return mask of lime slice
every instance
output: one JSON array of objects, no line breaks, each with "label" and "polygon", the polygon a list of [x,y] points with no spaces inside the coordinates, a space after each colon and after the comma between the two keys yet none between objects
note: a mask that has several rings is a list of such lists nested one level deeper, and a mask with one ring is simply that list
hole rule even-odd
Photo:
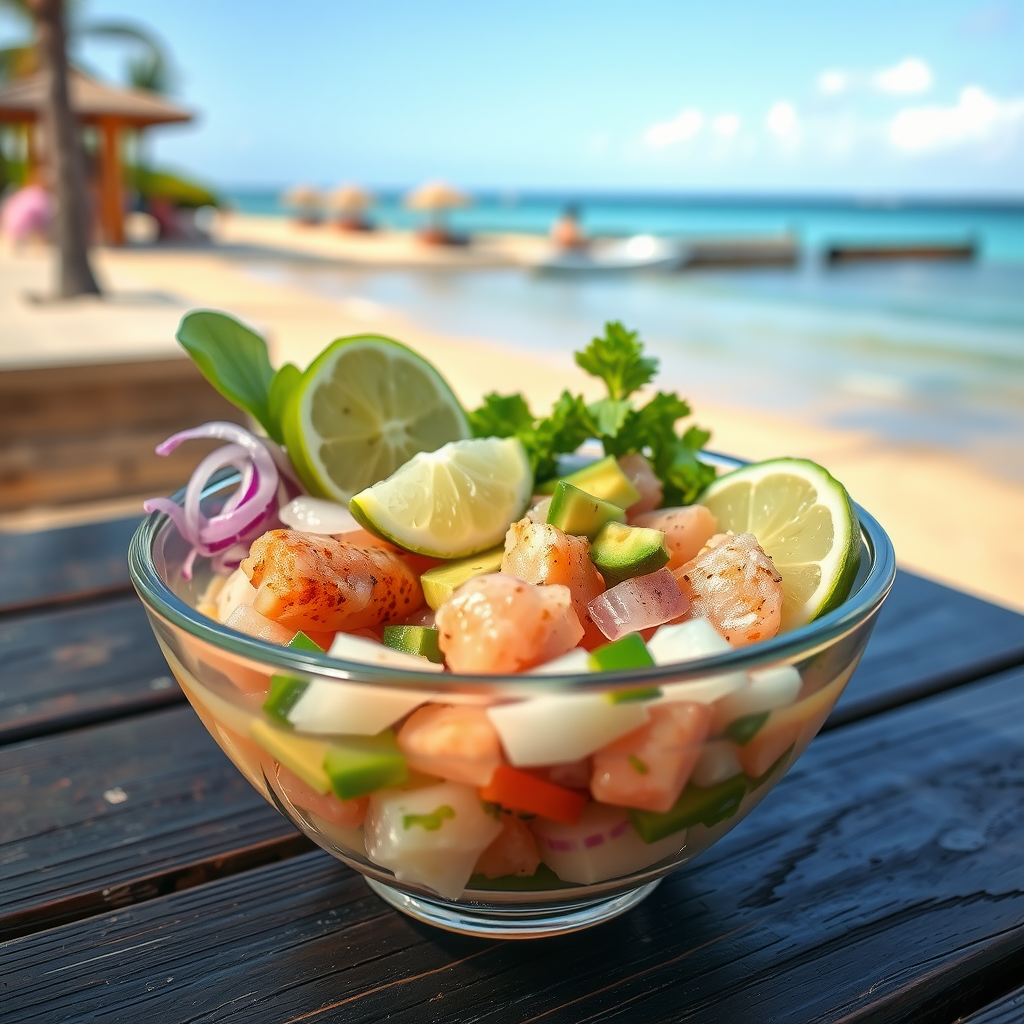
[{"label": "lime slice", "polygon": [[782,629],[792,629],[831,611],[847,597],[858,569],[860,554],[859,525],[846,489],[822,467],[808,460],[782,458],[750,465],[727,474],[710,485],[697,500],[715,514],[720,531],[752,532],[783,577]]},{"label": "lime slice", "polygon": [[408,550],[440,558],[462,558],[493,547],[502,541],[510,524],[523,515],[532,495],[533,474],[525,452],[518,439],[493,437],[450,442],[434,452],[417,454],[388,478],[356,494],[349,503],[352,513],[367,529]]},{"label": "lime slice", "polygon": [[313,494],[345,503],[359,490],[386,477],[420,451],[433,451],[447,442],[470,436],[466,415],[447,383],[430,363],[400,343],[383,337],[369,335],[337,339],[309,366],[289,398],[281,421],[287,450],[302,481]]}]

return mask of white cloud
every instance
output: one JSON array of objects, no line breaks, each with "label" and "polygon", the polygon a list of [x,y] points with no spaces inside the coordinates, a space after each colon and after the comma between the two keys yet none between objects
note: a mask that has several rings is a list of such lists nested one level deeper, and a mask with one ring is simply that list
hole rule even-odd
[{"label": "white cloud", "polygon": [[798,144],[801,134],[801,128],[800,119],[794,106],[786,101],[778,101],[770,108],[765,120],[765,124],[769,132],[781,142],[790,145]]},{"label": "white cloud", "polygon": [[910,154],[920,154],[967,144],[997,143],[1009,140],[1024,122],[1024,96],[1005,100],[998,99],[977,86],[968,86],[961,91],[958,102],[953,106],[923,106],[906,108],[893,117],[888,126],[888,139],[898,150]]},{"label": "white cloud", "polygon": [[702,112],[694,108],[686,108],[670,121],[656,123],[646,130],[644,137],[647,143],[656,148],[662,148],[675,144],[687,141],[698,135],[703,127],[705,118]]},{"label": "white cloud", "polygon": [[741,123],[739,116],[733,113],[727,113],[716,116],[711,123],[711,129],[716,136],[725,139],[732,139],[738,134]]},{"label": "white cloud", "polygon": [[817,81],[817,87],[819,92],[825,95],[838,95],[848,90],[853,83],[853,75],[849,72],[839,69],[826,69],[819,74]]},{"label": "white cloud", "polygon": [[871,80],[875,89],[885,93],[897,95],[915,95],[927,92],[932,85],[933,77],[931,70],[925,62],[917,58],[907,58],[892,66],[881,69],[873,74]]}]

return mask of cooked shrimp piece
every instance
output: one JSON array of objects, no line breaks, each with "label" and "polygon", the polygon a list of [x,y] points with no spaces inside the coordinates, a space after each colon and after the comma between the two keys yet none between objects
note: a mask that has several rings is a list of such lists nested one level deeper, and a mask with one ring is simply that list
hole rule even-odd
[{"label": "cooked shrimp piece", "polygon": [[502,831],[482,853],[475,864],[474,873],[481,873],[492,879],[512,875],[520,877],[532,877],[541,863],[535,838],[523,821],[514,815],[501,814]]},{"label": "cooked shrimp piece", "polygon": [[398,732],[397,743],[409,766],[419,771],[451,781],[484,787],[490,782],[495,770],[503,761],[500,739],[484,708],[466,705],[456,706],[431,704],[415,710]]},{"label": "cooked shrimp piece", "polygon": [[534,585],[566,585],[571,592],[574,610],[584,630],[582,645],[590,649],[608,641],[593,621],[587,607],[590,601],[605,591],[605,581],[589,557],[590,545],[586,538],[570,535],[548,523],[535,523],[525,518],[512,524],[506,535],[501,571]]},{"label": "cooked shrimp piece", "polygon": [[663,489],[661,482],[655,474],[647,458],[641,453],[636,452],[622,456],[617,460],[621,469],[640,493],[640,499],[626,510],[631,522],[633,516],[645,513],[658,508],[662,501]]},{"label": "cooked shrimp piece", "polygon": [[458,588],[436,612],[440,648],[453,672],[494,674],[517,673],[562,655],[576,646],[584,633],[574,609],[569,588],[561,585],[536,586],[502,572],[475,577]]},{"label": "cooked shrimp piece", "polygon": [[297,630],[283,625],[255,611],[251,604],[240,604],[224,619],[224,624],[230,628],[267,642],[286,646],[294,637]]},{"label": "cooked shrimp piece", "polygon": [[709,509],[701,505],[690,505],[645,512],[637,515],[630,515],[629,524],[659,530],[665,534],[666,544],[670,554],[668,568],[675,569],[694,558],[717,530],[717,521]]},{"label": "cooked shrimp piece", "polygon": [[731,533],[713,535],[697,556],[676,570],[674,574],[681,589],[691,602],[689,618],[705,617],[732,646],[740,647],[775,636],[780,628],[782,607],[782,578],[771,559],[759,545],[753,534],[735,535]]},{"label": "cooked shrimp piece", "polygon": [[272,530],[256,539],[241,566],[257,593],[252,606],[257,612],[293,630],[334,631],[371,627],[388,620],[401,618],[418,609],[424,600],[417,575],[396,553],[380,548],[362,548],[330,537],[287,530]]},{"label": "cooked shrimp piece", "polygon": [[702,743],[709,731],[712,710],[706,705],[689,702],[675,702],[651,706],[649,722],[598,751],[593,758],[593,771],[590,788],[594,799],[607,804],[664,812],[673,806],[700,757]]}]

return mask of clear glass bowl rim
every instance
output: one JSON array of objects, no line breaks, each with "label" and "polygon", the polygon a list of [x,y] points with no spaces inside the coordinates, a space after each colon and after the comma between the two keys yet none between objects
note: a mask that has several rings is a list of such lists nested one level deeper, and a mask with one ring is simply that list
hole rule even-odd
[{"label": "clear glass bowl rim", "polygon": [[[895,553],[890,540],[875,518],[854,502],[869,565],[866,575],[861,565],[858,589],[840,606],[813,622],[768,640],[719,655],[675,664],[615,672],[550,675],[481,675],[422,672],[350,662],[320,654],[293,650],[236,632],[203,615],[177,596],[160,576],[151,552],[161,530],[174,525],[164,513],[150,513],[140,524],[129,543],[128,562],[131,579],[143,602],[159,615],[197,639],[247,659],[288,672],[303,672],[323,678],[420,689],[494,693],[503,691],[520,697],[524,692],[599,691],[693,681],[712,675],[749,670],[805,656],[830,645],[862,624],[880,607],[893,583],[896,570]],[[215,481],[203,493],[203,499],[238,481],[237,473]],[[745,461],[713,454],[713,462],[726,468],[739,468]],[[185,493],[183,488],[171,497],[181,505]]]}]

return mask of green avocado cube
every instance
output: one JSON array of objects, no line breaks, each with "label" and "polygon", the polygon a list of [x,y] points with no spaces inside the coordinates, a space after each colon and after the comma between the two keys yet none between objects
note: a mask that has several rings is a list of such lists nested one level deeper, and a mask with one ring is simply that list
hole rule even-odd
[{"label": "green avocado cube", "polygon": [[487,551],[461,559],[450,561],[434,567],[423,573],[420,580],[425,601],[431,608],[437,610],[451,596],[455,589],[475,576],[500,572],[504,549],[503,545]]},{"label": "green avocado cube", "polygon": [[406,760],[398,748],[394,732],[388,730],[376,736],[368,737],[351,736],[333,740],[327,750],[322,766],[334,792],[342,799],[349,800],[383,788],[401,785],[407,780],[408,774]]},{"label": "green avocado cube", "polygon": [[262,720],[256,719],[250,725],[250,736],[279,763],[289,769],[321,795],[327,795],[331,790],[331,783],[323,767],[323,762],[328,749],[326,741],[284,731]]},{"label": "green avocado cube", "polygon": [[625,511],[616,505],[595,496],[564,480],[558,480],[547,515],[547,522],[568,534],[587,537],[591,541],[607,522],[625,523]]},{"label": "green avocado cube", "polygon": [[[614,456],[609,455],[602,459],[565,476],[561,479],[590,494],[613,504],[623,509],[627,509],[640,500],[640,493],[623,471]],[[535,489],[536,493],[553,494],[560,480],[554,479],[541,484]]]},{"label": "green avocado cube", "polygon": [[590,652],[588,660],[591,668],[596,671],[614,671],[635,669],[653,666],[655,663],[640,634],[635,632],[626,635],[617,640],[596,648]]},{"label": "green avocado cube", "polygon": [[433,663],[442,664],[444,659],[439,647],[439,632],[436,628],[420,626],[398,625],[389,625],[384,627],[383,636],[384,645],[405,653],[424,657]]},{"label": "green avocado cube", "polygon": [[314,653],[324,653],[324,649],[318,644],[310,638],[302,631],[298,631],[287,646],[293,649]]},{"label": "green avocado cube", "polygon": [[265,713],[272,719],[280,724],[291,727],[288,716],[294,706],[305,692],[309,685],[308,680],[276,673],[271,679],[268,695],[262,706]]},{"label": "green avocado cube", "polygon": [[629,814],[633,826],[644,842],[651,844],[681,830],[699,824],[710,827],[730,817],[736,813],[746,792],[747,784],[745,775],[739,774],[714,786],[705,788],[692,785],[687,785],[673,807],[668,812],[658,812],[630,809]]},{"label": "green avocado cube", "polygon": [[602,575],[609,589],[625,580],[655,572],[668,563],[670,557],[663,531],[609,522],[602,528],[593,541],[590,553],[591,559]]}]

